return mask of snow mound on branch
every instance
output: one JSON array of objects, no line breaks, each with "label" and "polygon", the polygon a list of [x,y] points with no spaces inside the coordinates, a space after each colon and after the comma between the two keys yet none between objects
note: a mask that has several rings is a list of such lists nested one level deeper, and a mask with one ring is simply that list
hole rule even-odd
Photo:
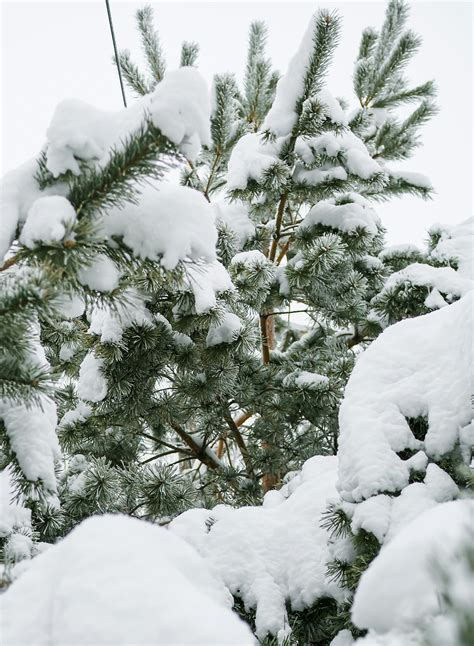
[{"label": "snow mound on branch", "polygon": [[250,178],[260,183],[265,172],[274,165],[279,163],[277,146],[270,142],[263,142],[259,133],[248,133],[240,138],[233,149],[228,163],[227,180],[227,190],[245,189]]},{"label": "snow mound on branch", "polygon": [[104,399],[107,394],[107,382],[102,372],[102,368],[104,364],[104,360],[96,356],[93,352],[89,352],[83,360],[80,367],[79,374],[79,378],[77,384],[77,393],[80,398],[90,402],[98,402]]},{"label": "snow mound on branch", "polygon": [[195,301],[195,309],[197,314],[204,314],[217,305],[217,295],[224,292],[234,290],[235,288],[227,271],[223,265],[217,261],[204,264],[195,263],[186,267],[186,282],[193,293]]},{"label": "snow mound on branch", "polygon": [[141,128],[148,119],[191,160],[195,159],[202,143],[207,145],[210,140],[209,120],[210,112],[210,104],[208,92],[205,82],[197,70],[191,67],[183,67],[177,70],[168,71],[153,93],[142,98],[129,107],[118,111],[105,111],[75,99],[64,100],[57,106],[47,133],[46,166],[55,177],[69,171],[79,176],[80,166],[77,160],[92,161],[103,167],[107,162],[112,148],[120,149],[123,145],[123,141]]},{"label": "snow mound on branch", "polygon": [[27,480],[34,482],[40,480],[49,492],[56,492],[55,461],[59,459],[61,455],[56,430],[57,419],[56,410],[56,405],[51,399],[42,396],[39,405],[28,406],[22,405],[12,405],[5,401],[0,401],[0,418],[4,423],[6,432],[9,438],[11,447],[18,461],[20,467]]},{"label": "snow mound on branch", "polygon": [[[34,177],[38,167],[35,159],[31,159],[15,169],[9,172],[0,181],[0,260],[3,259],[15,237],[18,225],[25,220],[29,210],[34,201],[42,195],[46,195],[51,188],[41,192],[37,182]],[[60,193],[64,186],[57,186],[55,192]]]},{"label": "snow mound on branch", "polygon": [[81,268],[78,273],[78,278],[82,285],[87,285],[90,289],[102,292],[110,292],[117,288],[121,274],[115,263],[109,257],[104,254],[98,254],[89,266]]},{"label": "snow mound on branch", "polygon": [[381,225],[380,219],[373,209],[368,200],[357,194],[351,192],[350,197],[352,201],[344,204],[335,204],[335,199],[323,200],[312,207],[304,219],[300,226],[301,229],[310,228],[319,224],[343,231],[350,234],[355,233],[359,228],[371,235],[376,235]]},{"label": "snow mound on branch", "polygon": [[[338,485],[342,498],[350,502],[357,502],[381,492],[392,492],[402,489],[408,484],[410,465],[408,461],[403,461],[397,454],[405,449],[424,450],[429,457],[438,458],[452,450],[460,438],[460,429],[471,421],[472,337],[473,292],[469,292],[464,298],[442,309],[414,319],[404,320],[386,329],[360,357],[346,387],[344,398],[340,408],[339,480]],[[406,418],[427,417],[428,429],[424,441],[415,439]]]},{"label": "snow mound on branch", "polygon": [[[422,514],[404,527],[392,541],[382,549],[361,578],[356,592],[352,609],[352,620],[358,628],[372,629],[378,633],[384,633],[402,627],[407,631],[431,621],[441,610],[435,575],[435,563],[451,565],[454,561],[456,553],[467,536],[467,529],[474,519],[474,500],[460,500],[440,504]],[[460,586],[465,585],[472,590],[472,581],[459,582]]]},{"label": "snow mound on branch", "polygon": [[161,644],[251,645],[255,643],[248,626],[231,611],[232,599],[222,585],[212,577],[204,560],[180,538],[155,525],[120,515],[105,515],[90,518],[82,523],[63,539],[34,559],[29,567],[0,598],[0,620],[3,646],[19,644],[95,644],[119,646]]},{"label": "snow mound on branch", "polygon": [[[348,172],[363,179],[368,179],[374,175],[383,173],[383,169],[371,156],[363,141],[349,130],[338,134],[330,132],[311,138],[298,138],[295,148],[296,152],[306,164],[314,163],[314,155],[325,155],[330,158],[342,159]],[[331,173],[331,177],[343,180],[347,178],[346,170],[340,165],[318,172]],[[298,169],[297,178],[306,177],[311,178],[313,175],[305,175],[303,170]],[[323,181],[318,175],[314,175],[316,182]],[[306,171],[307,174],[315,171]]]},{"label": "snow mound on branch", "polygon": [[389,169],[385,167],[391,177],[395,179],[405,181],[414,186],[421,188],[432,190],[433,186],[429,178],[424,175],[420,173],[410,171],[400,170],[395,170]]},{"label": "snow mound on branch", "polygon": [[[0,400],[0,418],[4,424],[6,433],[9,439],[11,448],[26,479],[32,483],[40,481],[48,496],[49,502],[53,505],[57,504],[56,490],[57,486],[55,468],[55,462],[60,459],[61,453],[56,432],[57,418],[56,405],[54,401],[42,393],[35,402],[30,402],[29,406],[17,403],[6,398]],[[31,332],[32,336],[32,344],[28,358],[28,362],[32,365],[40,367],[49,367],[44,350],[40,342],[39,324],[32,324]],[[31,492],[30,498],[35,495]]]},{"label": "snow mound on branch", "polygon": [[216,258],[216,250],[217,232],[215,227],[213,210],[202,194],[191,188],[162,183],[158,187],[150,184],[141,192],[137,204],[129,203],[110,209],[103,218],[103,231],[108,237],[117,236],[122,237],[124,242],[137,257],[159,260],[164,268],[170,270],[175,268],[179,261],[186,259],[199,260],[203,259],[208,262],[213,262]]},{"label": "snow mound on branch", "polygon": [[[441,293],[458,298],[464,295],[474,288],[474,282],[466,278],[461,275],[451,267],[433,267],[429,265],[421,263],[414,263],[401,270],[390,275],[385,283],[380,295],[381,297],[388,291],[392,290],[401,284],[408,283],[419,286],[425,286],[430,288],[439,294]],[[432,299],[427,304],[442,306],[448,304],[441,296],[441,300],[435,301]]]},{"label": "snow mound on branch", "polygon": [[[309,64],[315,47],[314,38],[317,21],[320,14],[316,13],[311,19],[303,38],[297,51],[290,61],[287,71],[279,80],[277,84],[275,97],[271,108],[267,115],[263,124],[263,129],[272,131],[276,136],[285,136],[290,134],[297,121],[298,116],[296,109],[298,101],[304,93],[304,84]],[[325,108],[327,116],[335,123],[344,125],[348,122],[339,103],[326,91],[321,91],[315,96]]]},{"label": "snow mound on branch", "polygon": [[335,487],[337,458],[332,456],[316,456],[305,463],[301,472],[279,490],[267,493],[262,507],[244,507],[237,509],[220,505],[211,510],[193,509],[179,516],[170,524],[170,531],[183,537],[203,555],[211,571],[222,580],[232,594],[242,598],[247,607],[256,608],[256,630],[259,639],[268,633],[275,635],[288,629],[285,601],[289,601],[295,610],[307,607],[321,596],[343,599],[343,591],[326,577],[326,567],[330,558],[327,531],[320,527],[321,514],[326,510],[329,500],[337,495]]},{"label": "snow mound on branch", "polygon": [[223,200],[212,203],[216,216],[216,222],[220,222],[227,226],[234,234],[236,238],[238,249],[242,249],[247,241],[255,234],[255,226],[249,217],[248,209],[243,203],[239,202],[228,203]]},{"label": "snow mound on branch", "polygon": [[20,236],[20,242],[30,248],[34,248],[38,242],[49,243],[53,243],[58,242],[64,239],[66,234],[71,230],[76,221],[76,213],[70,202],[64,197],[56,195],[54,196],[47,196],[38,198],[32,205],[28,212],[27,217]]},{"label": "snow mound on branch", "polygon": [[474,280],[473,266],[474,258],[474,218],[470,218],[460,224],[452,226],[444,225],[433,225],[429,231],[430,235],[439,235],[439,241],[429,255],[435,260],[443,262],[455,261],[458,273],[467,279]]},{"label": "snow mound on branch", "polygon": [[216,325],[211,325],[206,338],[206,347],[212,347],[224,343],[232,343],[237,339],[243,327],[241,320],[236,314],[229,312],[225,312],[223,316]]},{"label": "snow mound on branch", "polygon": [[194,67],[186,66],[178,69],[166,72],[163,79],[157,86],[151,97],[150,111],[154,125],[159,128],[164,135],[179,147],[180,151],[191,161],[195,160],[202,145],[210,145],[210,115],[211,109],[208,88],[201,74]]},{"label": "snow mound on branch", "polygon": [[241,252],[234,255],[231,261],[231,265],[236,267],[240,265],[250,269],[258,269],[264,266],[269,264],[269,262],[265,255],[259,250],[250,250],[252,251]]},{"label": "snow mound on branch", "polygon": [[6,468],[5,470],[0,471],[0,538],[6,537],[16,530],[31,530],[31,510],[25,507],[21,504],[17,502],[12,502],[14,495],[11,485],[11,481],[9,472]]},{"label": "snow mound on branch", "polygon": [[101,306],[96,306],[91,310],[89,333],[99,335],[102,343],[119,343],[122,338],[124,330],[134,325],[144,326],[148,324],[152,325],[152,318],[150,313],[147,309],[143,298],[134,289],[128,289],[123,294],[123,302],[118,303],[115,307]]}]

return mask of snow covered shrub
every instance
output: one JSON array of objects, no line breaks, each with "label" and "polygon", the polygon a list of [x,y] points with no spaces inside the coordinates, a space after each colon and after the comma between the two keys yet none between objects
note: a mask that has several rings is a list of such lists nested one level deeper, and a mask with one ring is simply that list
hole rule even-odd
[{"label": "snow covered shrub", "polygon": [[0,611],[3,645],[30,644],[45,646],[49,644],[140,644],[144,646],[148,644],[191,644],[251,646],[255,641],[248,627],[232,610],[232,597],[222,584],[211,575],[203,559],[182,540],[156,525],[119,515],[106,515],[90,518],[75,529],[66,537],[34,559],[27,571],[13,583],[6,593],[0,596]]},{"label": "snow covered shrub", "polygon": [[[349,380],[339,414],[340,432],[338,489],[341,495],[340,502],[333,504],[324,525],[331,531],[335,546],[339,544],[338,555],[328,567],[334,579],[350,590],[357,590],[353,616],[354,623],[360,628],[378,628],[359,613],[357,601],[363,598],[366,582],[375,577],[382,589],[381,580],[376,574],[378,562],[390,563],[389,550],[405,529],[408,536],[420,535],[411,525],[420,514],[464,495],[472,482],[472,353],[473,295],[472,291],[457,302],[429,314],[400,322],[390,327],[361,355]],[[392,626],[401,626],[406,618],[396,616],[392,603],[387,600],[387,610],[393,618]],[[433,522],[442,523],[441,507]],[[422,612],[412,598],[408,604]]]},{"label": "snow covered shrub", "polygon": [[[93,513],[120,512],[165,521],[188,507],[254,502],[314,454],[335,454],[338,442],[337,410],[354,361],[354,350],[367,346],[386,324],[370,303],[381,291],[387,271],[378,257],[383,248],[383,228],[372,203],[406,191],[429,196],[427,179],[390,170],[389,159],[408,158],[417,141],[417,130],[434,111],[432,82],[409,90],[401,72],[420,41],[404,28],[407,12],[401,1],[391,0],[380,36],[368,29],[362,36],[354,88],[360,107],[352,114],[324,88],[326,72],[339,37],[340,21],[336,14],[321,10],[312,18],[300,47],[281,79],[265,56],[265,27],[259,22],[251,25],[247,63],[242,91],[232,75],[215,76],[211,97],[196,67],[197,47],[184,44],[180,69],[168,71],[149,7],[136,14],[152,77],[145,79],[125,52],[120,56],[126,78],[140,97],[127,109],[109,113],[75,100],[63,101],[55,111],[41,155],[2,180],[2,251],[7,253],[1,274],[2,347],[1,412],[2,465],[7,465],[31,513],[39,540],[53,540]],[[407,101],[419,104],[408,120],[397,120],[397,106]],[[182,186],[162,181],[167,170],[180,166]],[[307,323],[297,323],[292,312],[304,309]]]},{"label": "snow covered shrub", "polygon": [[[125,51],[120,54],[121,69],[139,98],[127,109],[109,113],[75,100],[63,101],[54,113],[41,154],[2,180],[0,250],[5,259],[0,272],[0,460],[20,497],[23,511],[9,509],[0,530],[5,563],[24,558],[74,531],[31,563],[5,596],[11,638],[15,640],[22,597],[37,605],[29,584],[53,585],[45,574],[104,531],[160,544],[178,533],[195,547],[188,565],[200,572],[203,556],[221,593],[225,585],[260,640],[326,644],[349,623],[349,602],[360,578],[383,544],[419,512],[457,497],[465,484],[472,432],[467,425],[467,312],[472,284],[466,274],[467,226],[432,229],[429,250],[384,250],[384,229],[373,205],[403,192],[429,197],[431,188],[426,177],[390,168],[390,160],[407,159],[418,144],[418,130],[435,112],[432,81],[410,89],[403,72],[420,41],[406,26],[407,8],[401,0],[390,0],[381,32],[363,31],[353,83],[358,107],[352,111],[325,88],[326,74],[341,31],[336,13],[317,11],[283,77],[273,71],[265,53],[266,29],[260,22],[251,25],[246,69],[242,85],[230,73],[214,77],[211,95],[196,68],[198,47],[185,42],[179,69],[168,71],[149,7],[136,13],[151,74],[142,74]],[[64,607],[56,629],[74,641],[84,632],[94,640],[149,634],[158,624],[115,624],[106,599],[94,596],[83,603],[103,604],[105,621],[84,628],[67,618],[78,611],[72,587],[62,578]],[[120,540],[111,552],[100,539],[83,564],[109,589],[111,574],[128,555],[151,586],[143,560]],[[170,534],[135,520],[87,517],[108,512],[170,525]],[[41,616],[35,613],[23,630],[51,638]],[[400,104],[416,103],[409,116],[400,117]],[[168,593],[165,585],[151,600],[159,606]],[[340,501],[334,487],[338,448]],[[222,610],[223,624],[242,625]],[[73,571],[83,592],[80,561]],[[439,308],[424,317],[388,324]],[[331,498],[335,508],[320,525]],[[172,169],[180,169],[180,185],[173,181]],[[132,590],[141,584],[129,571]],[[218,638],[214,632],[201,636],[204,641]],[[177,629],[173,639],[189,639]]]}]

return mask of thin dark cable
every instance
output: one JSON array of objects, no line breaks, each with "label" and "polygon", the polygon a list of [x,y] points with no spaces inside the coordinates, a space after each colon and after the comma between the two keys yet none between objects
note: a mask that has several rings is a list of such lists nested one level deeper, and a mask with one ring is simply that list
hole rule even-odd
[{"label": "thin dark cable", "polygon": [[110,29],[114,50],[116,65],[118,73],[121,90],[124,106],[127,107],[127,105],[124,86],[122,76],[121,69],[116,42],[111,12],[109,4],[109,0],[105,0],[107,11]]}]

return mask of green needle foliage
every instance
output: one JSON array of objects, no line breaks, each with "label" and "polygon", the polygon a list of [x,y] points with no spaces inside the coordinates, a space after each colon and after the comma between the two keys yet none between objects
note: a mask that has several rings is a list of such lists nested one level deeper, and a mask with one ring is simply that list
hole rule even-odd
[{"label": "green needle foliage", "polygon": [[[279,76],[265,52],[266,26],[258,21],[251,25],[244,78],[240,84],[233,74],[218,74],[213,79],[210,142],[193,162],[187,160],[150,120],[116,147],[100,167],[79,159],[80,174],[55,177],[47,170],[44,152],[39,158],[36,179],[39,190],[62,190],[78,214],[67,241],[19,247],[9,270],[1,273],[0,344],[7,358],[0,365],[0,396],[12,402],[35,402],[38,393],[53,397],[58,409],[58,436],[64,456],[57,473],[59,506],[30,495],[25,498],[32,511],[36,539],[51,542],[94,513],[121,512],[163,524],[192,506],[259,504],[266,490],[279,486],[285,473],[299,468],[308,457],[337,453],[339,404],[358,351],[368,345],[381,331],[386,322],[415,314],[401,301],[379,300],[385,278],[408,259],[381,261],[384,231],[369,205],[404,193],[429,197],[430,189],[393,176],[374,160],[407,159],[419,143],[419,129],[435,113],[432,81],[410,89],[402,74],[421,41],[405,28],[407,7],[399,0],[390,0],[380,35],[370,29],[363,32],[354,75],[354,90],[360,106],[350,121],[334,117],[344,102],[338,100],[330,111],[324,97],[326,75],[340,37],[340,20],[334,12],[321,11],[315,16],[308,61],[293,108],[295,120],[287,135],[278,137],[265,122],[274,105]],[[150,180],[161,181],[169,169],[180,165],[182,184],[198,190],[216,209],[219,259],[232,278],[234,288],[218,292],[215,306],[204,312],[199,310],[191,284],[206,280],[206,266],[184,259],[170,272],[157,261],[137,258],[120,237],[106,244],[100,232],[101,218],[110,208],[138,202],[141,188]],[[147,64],[145,75],[122,50],[119,60],[126,81],[139,97],[152,92],[165,74],[165,61],[150,6],[137,11],[137,23]],[[293,613],[294,631],[302,643],[328,643],[340,626],[334,601],[323,600],[307,612]],[[261,154],[271,151],[272,162],[237,186],[228,182],[239,147],[253,136]],[[144,308],[147,315],[124,326],[120,338],[104,340],[90,329],[90,311],[99,306],[110,314]],[[79,281],[80,270],[91,265],[100,253],[113,261],[123,274],[116,289],[106,294],[90,288]],[[91,352],[100,362],[100,372],[107,382],[107,396],[96,402],[81,400],[76,386],[83,361]],[[346,228],[335,221],[310,218],[307,213],[323,204],[338,211],[362,209],[372,224]],[[339,576],[351,590],[374,554],[373,542],[360,539],[360,555],[351,570]],[[10,465],[24,494],[31,483],[24,475],[1,422],[2,465]],[[85,301],[85,312],[69,320],[60,315],[57,299],[66,295]],[[238,318],[241,325],[228,342],[209,343],[210,336],[230,315]],[[331,143],[345,141],[362,148],[372,170],[366,173],[351,162],[350,146],[321,145],[324,138]],[[49,366],[30,366],[27,359],[38,328]],[[179,63],[184,67],[197,65],[198,44],[184,42]],[[397,115],[397,108],[409,103],[417,106],[407,118]],[[327,521],[339,532],[346,518]]]}]

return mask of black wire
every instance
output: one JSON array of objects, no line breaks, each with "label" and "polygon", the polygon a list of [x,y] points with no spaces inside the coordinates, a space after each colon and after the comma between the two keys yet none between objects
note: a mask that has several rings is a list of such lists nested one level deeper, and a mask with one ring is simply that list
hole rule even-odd
[{"label": "black wire", "polygon": [[111,12],[109,4],[109,0],[105,0],[109,22],[110,29],[114,50],[116,65],[118,73],[121,90],[124,106],[127,107],[127,105],[120,64],[113,25]]}]

